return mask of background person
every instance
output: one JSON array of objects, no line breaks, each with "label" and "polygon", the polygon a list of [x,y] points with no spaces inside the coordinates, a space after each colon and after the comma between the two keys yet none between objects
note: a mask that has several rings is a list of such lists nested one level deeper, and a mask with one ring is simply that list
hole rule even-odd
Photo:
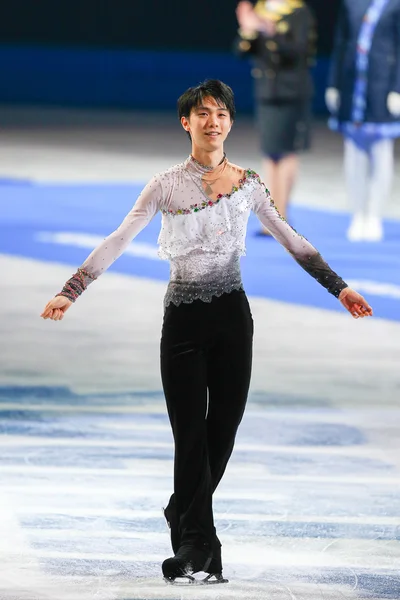
[{"label": "background person", "polygon": [[400,0],[343,0],[336,31],[336,37],[328,88],[326,92],[326,103],[334,118],[330,122],[331,128],[342,132],[344,137],[344,160],[348,199],[353,215],[347,234],[349,241],[380,241],[383,237],[382,212],[390,197],[394,170],[394,139],[400,135]]},{"label": "background person", "polygon": [[286,218],[288,203],[298,174],[299,164],[298,153],[310,148],[311,103],[313,90],[310,68],[316,51],[315,46],[316,36],[314,20],[310,10],[302,0],[269,0],[256,2],[255,8],[249,1],[239,2],[237,9],[237,18],[240,26],[239,35],[235,43],[235,50],[239,55],[251,57],[253,64],[252,75],[255,81],[256,116],[263,159],[263,172],[279,212]]}]

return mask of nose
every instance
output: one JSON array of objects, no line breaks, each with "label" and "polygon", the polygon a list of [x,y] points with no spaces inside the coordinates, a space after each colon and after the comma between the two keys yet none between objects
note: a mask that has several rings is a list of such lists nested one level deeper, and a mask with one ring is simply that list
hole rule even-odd
[{"label": "nose", "polygon": [[209,127],[216,128],[218,125],[218,120],[216,114],[212,113],[211,113],[208,120],[208,125]]}]

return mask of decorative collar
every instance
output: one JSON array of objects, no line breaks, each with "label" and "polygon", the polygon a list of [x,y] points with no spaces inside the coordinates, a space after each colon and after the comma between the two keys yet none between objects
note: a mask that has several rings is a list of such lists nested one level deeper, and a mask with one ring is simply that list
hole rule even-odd
[{"label": "decorative collar", "polygon": [[[207,199],[207,197],[203,200],[186,208],[178,208],[174,210],[161,209],[162,213],[171,217],[172,217],[194,213],[216,206],[223,199],[230,199],[232,195],[244,187],[250,180],[255,180],[263,186],[259,175],[254,171],[250,169],[247,169],[243,178],[239,180],[238,185],[233,185],[231,193],[219,194],[215,200]],[[269,190],[265,189],[267,196],[270,200],[271,206],[274,202],[270,198]],[[283,220],[283,217],[279,217]]]},{"label": "decorative collar", "polygon": [[194,174],[196,174],[201,177],[206,173],[209,173],[225,162],[227,162],[226,154],[224,153],[223,159],[221,161],[216,167],[208,166],[202,164],[196,159],[191,155],[188,157],[184,163],[185,167]]}]

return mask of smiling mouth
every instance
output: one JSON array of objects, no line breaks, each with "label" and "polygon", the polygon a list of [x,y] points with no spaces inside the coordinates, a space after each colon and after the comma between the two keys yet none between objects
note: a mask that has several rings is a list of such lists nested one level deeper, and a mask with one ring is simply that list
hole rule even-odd
[{"label": "smiling mouth", "polygon": [[220,135],[220,133],[218,132],[213,132],[209,133],[206,133],[207,136],[212,137],[216,137]]}]

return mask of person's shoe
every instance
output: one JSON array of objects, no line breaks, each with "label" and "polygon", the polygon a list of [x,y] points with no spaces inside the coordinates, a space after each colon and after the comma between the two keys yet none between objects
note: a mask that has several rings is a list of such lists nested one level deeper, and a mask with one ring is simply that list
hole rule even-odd
[{"label": "person's shoe", "polygon": [[347,237],[349,241],[354,242],[362,241],[364,238],[365,223],[365,219],[363,214],[355,214],[352,220],[349,228],[347,232]]},{"label": "person's shoe", "polygon": [[162,565],[162,570],[164,577],[167,582],[173,582],[178,578],[188,578],[190,581],[192,574],[200,572],[209,572],[208,570],[213,557],[212,549],[208,543],[199,543],[197,544],[185,544],[180,547],[174,557],[169,558],[164,561]]},{"label": "person's shoe", "polygon": [[370,215],[366,218],[364,228],[364,240],[370,242],[377,242],[382,241],[383,237],[383,228],[381,219],[379,217]]},{"label": "person's shoe", "polygon": [[[221,557],[212,557],[212,550],[208,544],[193,545],[186,544],[181,546],[175,556],[164,561],[162,568],[165,582],[169,584],[180,585],[210,585],[215,584],[228,583],[228,580],[223,578],[222,573]],[[209,574],[204,578],[195,578],[193,574],[202,572]],[[221,546],[219,542],[219,555]]]},{"label": "person's shoe", "polygon": [[[170,505],[163,509],[163,513],[170,531],[172,549],[175,555],[177,553],[180,545],[180,538],[178,530],[178,525],[174,510]],[[215,536],[212,546],[213,557],[209,566],[207,572],[211,574],[218,574],[222,573],[221,543],[217,536]]]}]

